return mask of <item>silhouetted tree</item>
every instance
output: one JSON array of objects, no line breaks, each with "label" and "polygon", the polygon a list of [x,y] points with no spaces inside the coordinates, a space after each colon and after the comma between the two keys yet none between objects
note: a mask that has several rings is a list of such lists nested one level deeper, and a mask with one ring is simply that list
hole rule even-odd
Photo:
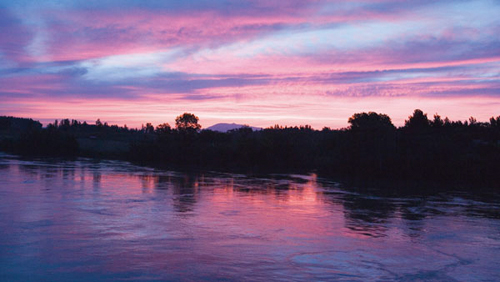
[{"label": "silhouetted tree", "polygon": [[43,128],[39,122],[9,117],[0,117],[0,150],[29,154],[52,155],[81,155],[86,156],[120,158],[147,163],[164,165],[199,166],[215,169],[227,169],[287,171],[316,171],[321,174],[325,174],[362,179],[402,179],[450,181],[496,184],[500,183],[499,165],[500,153],[500,116],[491,118],[489,123],[482,123],[470,118],[467,122],[443,120],[437,113],[431,122],[421,110],[415,110],[403,127],[396,129],[387,115],[373,112],[354,114],[349,120],[350,128],[335,130],[327,128],[319,131],[307,126],[284,127],[279,125],[257,131],[245,127],[224,133],[207,130],[199,131],[198,117],[187,113],[176,118],[176,131],[166,123],[154,127],[150,122],[138,130],[115,125],[105,126],[98,120],[95,125],[66,120],[62,120]]},{"label": "silhouetted tree", "polygon": [[441,119],[440,115],[437,114],[437,112],[434,116],[434,117],[433,121],[430,122],[431,126],[435,128],[439,128],[443,126],[444,126],[445,122]]},{"label": "silhouetted tree", "polygon": [[155,132],[158,134],[163,134],[170,133],[171,131],[171,127],[168,123],[165,123],[158,125],[156,128]]},{"label": "silhouetted tree", "polygon": [[176,128],[183,131],[188,130],[194,130],[196,131],[202,128],[200,124],[198,124],[199,118],[193,114],[189,113],[184,113],[184,114],[177,117],[175,121],[176,123]]},{"label": "silhouetted tree", "polygon": [[409,115],[409,119],[405,121],[405,128],[409,129],[413,131],[420,131],[429,128],[430,124],[430,122],[427,116],[427,114],[424,114],[420,109],[416,109],[411,117]]},{"label": "silhouetted tree", "polygon": [[364,112],[362,113],[357,113],[350,117],[348,121],[350,125],[349,129],[356,131],[361,130],[365,131],[382,130],[391,129],[395,129],[395,128],[391,121],[390,117],[384,114],[380,114],[373,112],[368,113]]},{"label": "silhouetted tree", "polygon": [[500,127],[500,116],[496,117],[495,119],[495,117],[491,117],[490,120],[490,125],[493,127]]},{"label": "silhouetted tree", "polygon": [[387,169],[387,165],[388,156],[393,154],[394,150],[394,133],[396,129],[387,115],[373,112],[366,113],[355,113],[348,121],[351,125],[348,132],[349,141],[343,146],[343,150],[339,153],[339,157],[346,160],[344,169],[355,170],[362,168],[366,174],[378,175]]},{"label": "silhouetted tree", "polygon": [[8,117],[2,116],[4,117],[0,117],[0,130],[13,131],[39,130],[42,128],[42,124],[40,122],[25,118]]},{"label": "silhouetted tree", "polygon": [[154,133],[155,129],[154,131],[154,125],[153,127],[152,123],[147,123],[146,126],[142,125],[142,131],[145,133],[149,134]]}]

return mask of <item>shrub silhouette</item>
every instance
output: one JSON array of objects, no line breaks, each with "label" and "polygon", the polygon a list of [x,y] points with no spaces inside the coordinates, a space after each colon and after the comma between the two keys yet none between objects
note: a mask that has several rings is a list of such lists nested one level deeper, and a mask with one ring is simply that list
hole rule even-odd
[{"label": "shrub silhouette", "polygon": [[[430,179],[438,181],[470,182],[476,184],[486,183],[498,186],[500,182],[500,163],[500,116],[491,118],[488,123],[477,122],[474,118],[467,121],[450,121],[447,117],[443,120],[437,113],[431,122],[421,110],[416,109],[401,128],[396,128],[388,115],[372,112],[356,113],[348,119],[349,128],[334,130],[324,127],[320,132],[308,126],[285,127],[278,125],[255,132],[250,128],[243,128],[224,133],[201,129],[198,117],[187,112],[177,117],[174,129],[167,122],[154,127],[149,123],[141,129],[131,129],[98,121],[95,125],[68,119],[55,122],[43,129],[38,122],[23,122],[32,126],[11,126],[12,118],[0,117],[0,149],[25,154],[56,155],[81,155],[91,157],[105,157],[120,158],[136,162],[165,166],[186,166],[247,171],[271,171],[275,172],[314,171],[322,175],[369,179],[407,179],[415,180]],[[121,153],[96,150],[97,146],[106,147],[123,146]],[[85,150],[80,149],[82,144],[86,144]]]}]

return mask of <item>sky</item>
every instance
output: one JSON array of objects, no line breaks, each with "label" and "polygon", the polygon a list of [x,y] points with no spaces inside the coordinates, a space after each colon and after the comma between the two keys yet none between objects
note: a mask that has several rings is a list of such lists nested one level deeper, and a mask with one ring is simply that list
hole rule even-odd
[{"label": "sky", "polygon": [[0,115],[31,117],[45,124],[56,119],[69,118],[94,123],[98,118],[111,124],[139,127],[149,121],[155,125],[166,122],[173,124],[176,116],[188,112],[196,114],[203,128],[221,122],[233,122],[263,127],[278,124],[288,126],[311,125],[318,130],[324,127],[343,128],[354,113],[372,111],[388,114],[395,125],[400,126],[417,107],[432,117],[436,113],[454,120],[465,120],[472,116],[483,122],[500,113],[500,1],[414,1],[392,0],[357,1],[299,0],[278,1],[260,0],[149,0],[15,1],[0,0]]}]

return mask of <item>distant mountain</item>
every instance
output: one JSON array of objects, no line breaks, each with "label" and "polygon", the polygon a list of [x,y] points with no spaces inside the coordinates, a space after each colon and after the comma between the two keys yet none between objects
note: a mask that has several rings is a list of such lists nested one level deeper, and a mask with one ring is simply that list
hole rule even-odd
[{"label": "distant mountain", "polygon": [[[237,129],[243,127],[247,126],[246,125],[231,123],[218,123],[207,128],[205,129],[209,130],[221,132],[226,132],[230,130]],[[250,127],[253,131],[260,130],[263,128],[255,127]]]}]

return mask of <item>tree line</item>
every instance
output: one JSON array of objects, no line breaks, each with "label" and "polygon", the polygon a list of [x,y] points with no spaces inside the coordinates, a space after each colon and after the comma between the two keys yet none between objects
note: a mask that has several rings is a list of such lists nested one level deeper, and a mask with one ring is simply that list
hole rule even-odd
[{"label": "tree line", "polygon": [[[251,172],[296,172],[315,171],[321,175],[358,178],[362,179],[413,180],[427,179],[448,182],[473,182],[487,185],[500,183],[500,116],[491,118],[489,122],[479,122],[472,117],[466,121],[451,121],[436,114],[431,118],[417,108],[401,127],[395,127],[388,115],[372,112],[356,113],[348,119],[349,127],[336,130],[325,128],[316,131],[309,126],[284,127],[278,125],[258,131],[245,127],[224,133],[201,129],[199,118],[188,112],[177,117],[174,127],[166,123],[154,127],[150,122],[138,129],[109,125],[98,120],[94,125],[71,120],[56,121],[45,128],[38,126],[27,127],[22,130],[8,127],[5,116],[0,118],[0,149],[23,154],[66,156],[113,157],[140,163],[171,167],[183,166]],[[109,148],[123,143],[124,149],[118,153],[92,149],[111,141]],[[81,149],[84,144],[92,144],[85,150]]]}]

